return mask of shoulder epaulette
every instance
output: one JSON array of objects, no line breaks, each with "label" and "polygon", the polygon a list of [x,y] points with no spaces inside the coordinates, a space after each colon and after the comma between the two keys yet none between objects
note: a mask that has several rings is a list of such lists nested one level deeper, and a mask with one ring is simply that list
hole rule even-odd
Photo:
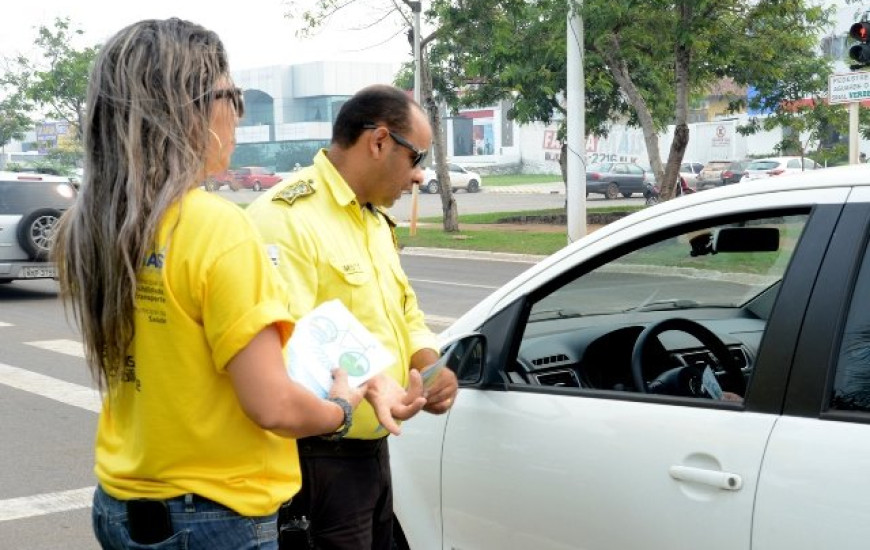
[{"label": "shoulder epaulette", "polygon": [[306,180],[300,180],[287,186],[280,191],[273,197],[272,201],[282,201],[292,206],[295,201],[299,198],[314,194],[315,190],[314,184],[314,180],[310,179]]},{"label": "shoulder epaulette", "polygon": [[386,221],[389,226],[390,231],[393,243],[395,248],[397,252],[400,251],[400,247],[397,235],[396,234],[397,220],[394,218],[384,210],[378,207],[376,207],[377,212],[381,214]]},{"label": "shoulder epaulette", "polygon": [[395,228],[398,224],[397,220],[386,211],[378,207],[374,207],[384,218],[391,227],[391,228]]}]

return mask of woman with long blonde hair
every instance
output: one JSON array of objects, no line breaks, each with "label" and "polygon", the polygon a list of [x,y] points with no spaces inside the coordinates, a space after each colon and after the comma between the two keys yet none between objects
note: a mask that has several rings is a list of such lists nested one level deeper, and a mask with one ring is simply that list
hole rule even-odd
[{"label": "woman with long blonde hair", "polygon": [[118,32],[101,49],[90,76],[84,129],[85,162],[83,183],[75,206],[62,217],[55,243],[62,297],[82,333],[87,363],[104,396],[96,437],[95,470],[99,483],[93,501],[94,530],[103,548],[204,548],[210,549],[277,548],[276,516],[279,506],[299,490],[300,476],[294,438],[345,431],[364,389],[349,389],[346,375],[338,370],[328,399],[321,399],[288,378],[281,350],[293,328],[285,306],[291,298],[267,257],[256,232],[238,207],[198,188],[208,174],[226,170],[234,145],[234,130],[243,110],[243,94],[231,81],[225,52],[217,35],[191,22],[172,19],[140,21]]}]

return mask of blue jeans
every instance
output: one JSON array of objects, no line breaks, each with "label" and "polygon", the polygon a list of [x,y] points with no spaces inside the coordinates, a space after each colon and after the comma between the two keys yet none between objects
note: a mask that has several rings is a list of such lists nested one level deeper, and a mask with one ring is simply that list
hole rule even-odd
[{"label": "blue jeans", "polygon": [[104,549],[199,550],[239,550],[258,549],[277,550],[277,514],[260,517],[245,517],[219,504],[196,495],[187,495],[166,500],[169,507],[174,534],[166,540],[155,544],[139,544],[131,541],[128,528],[126,503],[110,496],[98,486],[95,492],[92,513],[93,527],[98,541]]}]

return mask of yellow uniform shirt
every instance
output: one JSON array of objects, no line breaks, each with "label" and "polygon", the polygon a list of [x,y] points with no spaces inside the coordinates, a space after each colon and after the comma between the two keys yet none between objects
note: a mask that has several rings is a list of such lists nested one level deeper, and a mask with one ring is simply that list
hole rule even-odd
[{"label": "yellow uniform shirt", "polygon": [[[297,320],[325,301],[339,298],[364,326],[375,335],[397,360],[385,371],[403,385],[407,384],[410,356],[422,348],[436,349],[436,338],[425,324],[414,293],[400,263],[390,224],[383,213],[359,204],[353,192],[325,155],[325,151],[320,151],[311,166],[294,173],[290,179],[274,187],[245,210],[262,234],[269,255],[289,285],[291,318]],[[387,433],[379,424],[369,403],[364,400],[355,411],[348,438],[369,439],[384,437]]]},{"label": "yellow uniform shirt", "polygon": [[261,329],[275,323],[285,343],[292,329],[286,307],[287,290],[269,262],[255,229],[237,206],[197,189],[165,214],[155,246],[139,270],[136,293],[135,337],[118,382],[112,385],[105,398],[98,425],[95,471],[104,490],[117,499],[146,498],[165,499],[193,492],[248,516],[271,515],[302,486],[295,443],[263,430],[244,414],[226,371],[227,364]]}]

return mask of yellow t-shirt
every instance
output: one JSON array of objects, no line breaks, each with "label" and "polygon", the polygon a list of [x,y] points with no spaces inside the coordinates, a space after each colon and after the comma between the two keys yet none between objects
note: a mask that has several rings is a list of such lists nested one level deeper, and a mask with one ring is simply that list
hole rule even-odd
[{"label": "yellow t-shirt", "polygon": [[103,488],[115,498],[170,498],[187,493],[197,493],[247,516],[271,515],[300,488],[301,480],[295,443],[260,428],[244,414],[225,368],[228,362],[264,328],[275,323],[285,343],[292,329],[286,307],[287,290],[269,262],[255,229],[237,206],[200,190],[191,191],[165,215],[155,246],[139,270],[136,294],[135,337],[119,380],[106,394],[98,425],[95,472]]},{"label": "yellow t-shirt", "polygon": [[[322,151],[315,157],[313,165],[296,173],[287,181],[276,186],[249,205],[246,211],[262,235],[271,259],[289,285],[291,318],[297,320],[325,301],[339,299],[397,360],[385,371],[403,385],[407,384],[410,357],[422,348],[437,349],[436,338],[426,325],[415,294],[401,266],[390,225],[384,215],[375,209],[360,206],[353,192]],[[348,438],[369,439],[384,437],[387,433],[379,424],[369,403],[364,400],[355,411]]]}]

